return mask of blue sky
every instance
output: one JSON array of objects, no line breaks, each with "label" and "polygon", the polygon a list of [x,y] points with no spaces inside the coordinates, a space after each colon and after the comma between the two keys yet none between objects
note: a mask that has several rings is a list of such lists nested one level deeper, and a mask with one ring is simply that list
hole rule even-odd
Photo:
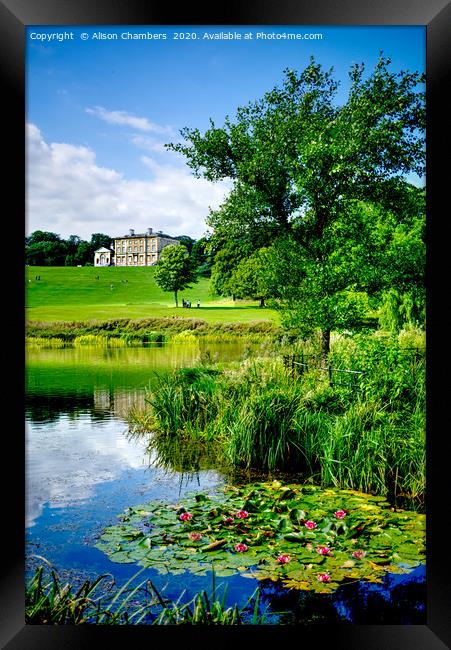
[{"label": "blue sky", "polygon": [[[180,155],[165,150],[163,144],[180,140],[179,130],[185,126],[208,129],[210,117],[220,127],[226,115],[233,117],[237,107],[258,98],[282,81],[284,68],[304,69],[311,55],[328,70],[332,66],[336,77],[341,83],[336,102],[346,101],[349,69],[352,64],[363,62],[370,73],[381,51],[392,59],[392,70],[425,70],[425,28],[421,26],[260,26],[75,26],[27,27],[26,70],[27,168],[27,234],[37,229],[55,232],[66,238],[73,233],[87,240],[96,231],[119,237],[133,227],[139,233],[150,227],[174,235],[187,234],[196,239],[204,235],[209,207],[218,207],[230,189],[230,182],[213,184],[193,176]],[[287,35],[301,34],[304,38],[290,40]],[[233,33],[233,38],[210,38]],[[145,39],[132,38],[137,34],[145,34]]]}]

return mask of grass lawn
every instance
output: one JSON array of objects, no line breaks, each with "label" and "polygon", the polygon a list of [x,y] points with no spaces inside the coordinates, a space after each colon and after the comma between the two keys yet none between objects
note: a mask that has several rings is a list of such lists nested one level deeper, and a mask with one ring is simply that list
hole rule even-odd
[{"label": "grass lawn", "polygon": [[[138,318],[182,316],[199,318],[209,322],[246,322],[258,320],[269,320],[275,323],[279,322],[277,313],[267,308],[261,309],[256,301],[236,301],[219,299],[211,294],[208,279],[202,278],[191,288],[179,293],[179,308],[175,307],[174,294],[161,291],[154,281],[154,269],[150,267],[138,268],[108,267],[104,268],[92,267],[31,267],[26,267],[26,319],[32,321],[50,322],[55,321],[102,320],[121,318]],[[190,300],[193,306],[190,310],[181,308],[182,298]],[[196,308],[196,299],[200,300],[200,308]]]}]

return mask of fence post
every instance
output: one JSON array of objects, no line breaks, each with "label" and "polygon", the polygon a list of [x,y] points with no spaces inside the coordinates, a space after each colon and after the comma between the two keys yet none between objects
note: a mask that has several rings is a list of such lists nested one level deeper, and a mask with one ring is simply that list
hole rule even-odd
[{"label": "fence post", "polygon": [[331,366],[330,365],[328,366],[329,382],[330,386],[332,386],[333,382],[332,383],[332,378],[333,370]]}]

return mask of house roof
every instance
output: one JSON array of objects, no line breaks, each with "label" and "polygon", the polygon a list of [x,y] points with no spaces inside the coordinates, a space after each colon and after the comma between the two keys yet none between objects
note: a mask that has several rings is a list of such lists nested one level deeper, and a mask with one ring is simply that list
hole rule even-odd
[{"label": "house roof", "polygon": [[95,253],[104,252],[112,253],[113,251],[110,249],[103,247],[100,248],[96,250],[95,249]]},{"label": "house roof", "polygon": [[151,234],[147,233],[139,234],[141,233],[136,233],[132,235],[128,234],[122,236],[114,237],[114,240],[131,238],[129,239],[142,238],[165,238],[174,239],[176,238],[162,232],[152,232]]}]

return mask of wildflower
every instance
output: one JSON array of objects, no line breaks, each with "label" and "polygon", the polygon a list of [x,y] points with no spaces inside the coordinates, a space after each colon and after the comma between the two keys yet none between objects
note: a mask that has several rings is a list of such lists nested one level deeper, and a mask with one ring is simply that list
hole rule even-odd
[{"label": "wildflower", "polygon": [[246,544],[242,543],[239,543],[235,545],[235,550],[239,552],[244,552],[248,550],[248,546]]},{"label": "wildflower", "polygon": [[193,516],[192,514],[188,512],[185,512],[180,515],[180,520],[185,521],[189,521]]},{"label": "wildflower", "polygon": [[291,556],[289,555],[284,555],[282,554],[277,557],[278,562],[282,563],[280,564],[285,564],[291,561]]},{"label": "wildflower", "polygon": [[234,520],[232,516],[231,518],[230,516],[228,517],[224,517],[224,523],[229,524],[229,523],[233,523]]},{"label": "wildflower", "polygon": [[318,546],[317,549],[316,548],[318,554],[322,555],[326,555],[330,554],[330,548],[326,546]]},{"label": "wildflower", "polygon": [[313,549],[313,544],[309,543],[306,544],[306,548],[308,551],[312,551]]},{"label": "wildflower", "polygon": [[346,512],[343,510],[337,510],[334,514],[337,519],[344,519],[346,515]]},{"label": "wildflower", "polygon": [[355,558],[360,560],[361,559],[366,555],[366,552],[362,550],[354,550],[352,554]]},{"label": "wildflower", "polygon": [[188,536],[190,540],[195,541],[199,541],[202,537],[203,536],[199,533],[193,532],[191,534],[190,532]]},{"label": "wildflower", "polygon": [[235,516],[240,519],[243,519],[248,517],[249,515],[247,511],[243,510],[239,510],[236,514]]},{"label": "wildflower", "polygon": [[317,527],[317,525],[314,521],[308,520],[307,522],[306,520],[305,527],[308,528],[310,530],[312,530]]},{"label": "wildflower", "polygon": [[330,581],[330,577],[329,574],[325,573],[319,573],[321,574],[317,574],[317,580],[320,582],[328,582]]}]

